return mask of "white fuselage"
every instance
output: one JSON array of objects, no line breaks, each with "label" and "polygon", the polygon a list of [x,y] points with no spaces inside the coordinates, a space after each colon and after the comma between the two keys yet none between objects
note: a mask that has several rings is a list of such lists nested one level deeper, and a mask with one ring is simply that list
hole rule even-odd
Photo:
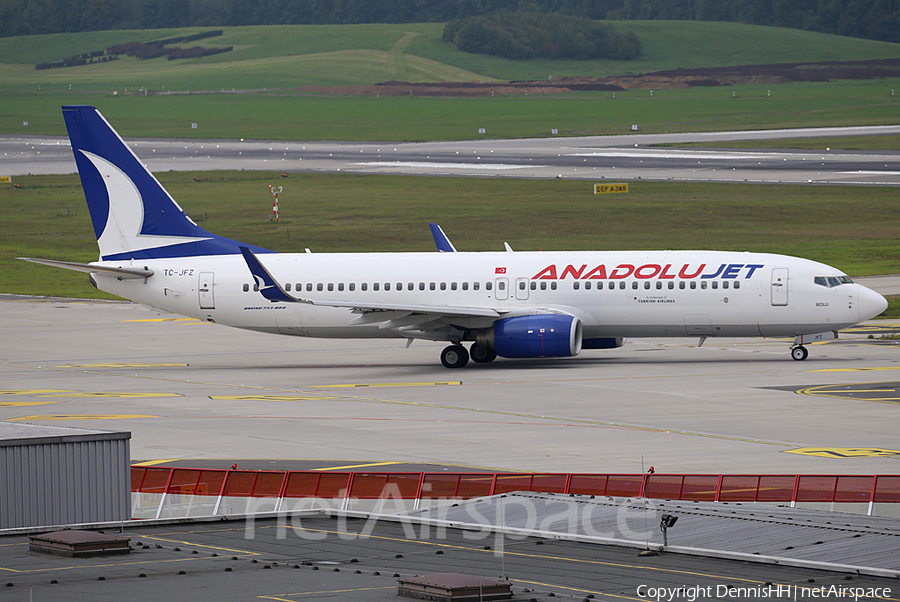
[{"label": "white fuselage", "polygon": [[[361,314],[348,307],[319,306],[316,302],[451,306],[494,309],[504,317],[550,312],[574,315],[581,320],[585,337],[677,337],[681,336],[778,337],[836,331],[872,317],[883,309],[883,298],[829,266],[800,258],[772,254],[701,251],[617,251],[613,252],[469,252],[455,253],[263,254],[258,257],[272,275],[292,296],[312,303],[272,303],[254,289],[254,280],[241,255],[207,256],[97,263],[117,267],[149,267],[155,274],[147,279],[123,279],[100,273],[92,275],[102,290],[171,312],[245,329],[300,336],[358,338],[420,336],[384,322],[404,312],[385,312],[384,319],[351,324]],[[464,329],[489,328],[495,317],[443,317],[448,324]],[[422,333],[421,338],[443,338]]]}]

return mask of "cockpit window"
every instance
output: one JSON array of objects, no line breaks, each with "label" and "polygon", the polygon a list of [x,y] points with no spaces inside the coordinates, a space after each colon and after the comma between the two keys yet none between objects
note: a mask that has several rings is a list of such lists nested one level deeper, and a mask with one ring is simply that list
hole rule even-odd
[{"label": "cockpit window", "polygon": [[814,284],[830,288],[839,286],[842,284],[853,284],[853,281],[847,276],[840,276],[836,277],[832,276],[828,277],[822,276],[814,277]]}]

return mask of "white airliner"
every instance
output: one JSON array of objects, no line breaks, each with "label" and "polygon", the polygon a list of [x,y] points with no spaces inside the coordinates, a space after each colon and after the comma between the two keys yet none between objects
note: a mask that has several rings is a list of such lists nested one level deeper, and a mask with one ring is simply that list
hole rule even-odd
[{"label": "white airliner", "polygon": [[885,299],[829,265],[790,256],[743,252],[685,251],[539,252],[508,252],[458,252],[438,228],[432,227],[441,253],[280,254],[211,234],[192,221],[93,106],[68,106],[63,112],[100,250],[99,260],[88,264],[39,259],[27,260],[88,273],[96,288],[156,308],[212,322],[261,332],[312,337],[420,339],[449,342],[440,359],[447,368],[504,358],[569,357],[584,350],[622,347],[625,337],[698,337],[701,344],[708,337],[792,337],[791,356],[798,361],[807,358],[805,343],[835,339],[838,330],[879,315],[888,305]]}]

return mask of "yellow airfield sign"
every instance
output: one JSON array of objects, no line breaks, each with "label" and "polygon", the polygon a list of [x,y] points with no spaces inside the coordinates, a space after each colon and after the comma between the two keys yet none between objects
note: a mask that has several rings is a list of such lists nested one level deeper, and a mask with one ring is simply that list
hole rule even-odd
[{"label": "yellow airfield sign", "polygon": [[621,193],[628,193],[628,183],[617,183],[613,184],[594,184],[594,194]]}]

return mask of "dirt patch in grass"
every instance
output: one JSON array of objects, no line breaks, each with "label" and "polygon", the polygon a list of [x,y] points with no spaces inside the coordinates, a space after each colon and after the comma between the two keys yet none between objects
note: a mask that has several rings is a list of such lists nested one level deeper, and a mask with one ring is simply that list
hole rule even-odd
[{"label": "dirt patch in grass", "polygon": [[331,87],[305,85],[300,91],[309,93],[369,96],[436,96],[473,97],[497,95],[558,94],[576,91],[616,91],[634,89],[673,89],[703,86],[717,86],[741,84],[767,85],[794,82],[820,82],[842,79],[866,79],[900,77],[900,58],[863,61],[835,61],[815,63],[788,63],[672,70],[632,76],[614,76],[599,78],[563,77],[537,81],[516,81],[503,83],[468,82],[416,83],[392,81],[374,85]]}]

